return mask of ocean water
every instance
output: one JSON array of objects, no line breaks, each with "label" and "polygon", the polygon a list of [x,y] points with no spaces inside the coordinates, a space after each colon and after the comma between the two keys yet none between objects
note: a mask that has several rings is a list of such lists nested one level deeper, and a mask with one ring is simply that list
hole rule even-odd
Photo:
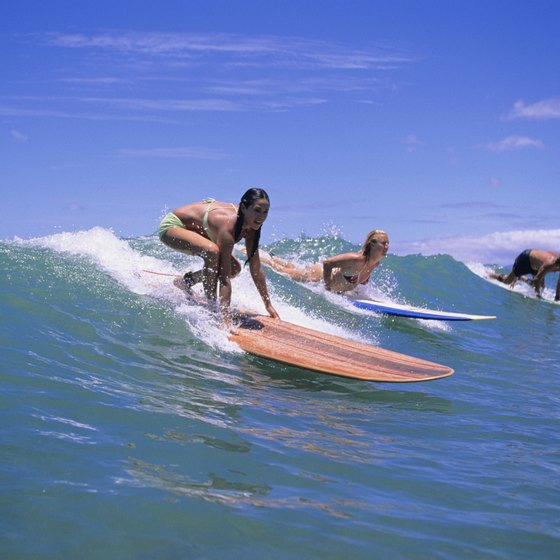
[{"label": "ocean water", "polygon": [[[326,295],[320,287],[298,285],[268,270],[267,278],[276,308],[285,320],[451,366],[454,376],[424,383],[388,384],[349,380],[293,368],[244,354],[231,342],[208,310],[191,305],[166,277],[143,272],[180,273],[198,263],[162,246],[155,237],[120,239],[110,231],[98,227],[88,231],[0,243],[1,433],[0,558],[7,559],[322,559],[557,559],[560,543],[560,306],[496,286],[482,279],[483,263],[461,263],[448,256],[387,256],[366,290],[411,305],[497,316],[493,321],[446,323],[377,316],[349,308],[341,296]],[[354,247],[340,238],[284,240],[267,248],[303,262]],[[261,303],[246,269],[234,282],[233,305],[262,311]]]}]

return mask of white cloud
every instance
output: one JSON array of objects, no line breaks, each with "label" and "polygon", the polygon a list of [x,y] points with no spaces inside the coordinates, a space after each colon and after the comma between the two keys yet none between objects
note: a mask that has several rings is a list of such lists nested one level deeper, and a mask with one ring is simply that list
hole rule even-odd
[{"label": "white cloud", "polygon": [[10,135],[13,141],[21,143],[21,142],[25,142],[28,140],[28,136],[15,129],[10,130]]},{"label": "white cloud", "polygon": [[492,176],[489,180],[490,186],[494,188],[498,188],[502,186],[503,182],[501,178],[501,177],[496,176]]},{"label": "white cloud", "polygon": [[[94,34],[75,34],[53,33],[42,36],[42,46],[74,53],[75,63],[55,68],[53,81],[61,94],[49,97],[13,99],[10,106],[0,106],[0,115],[95,119],[129,118],[183,121],[185,113],[206,112],[286,111],[294,108],[321,105],[344,96],[349,102],[371,102],[381,90],[392,91],[395,87],[390,72],[417,60],[417,56],[395,45],[372,42],[357,47],[343,43],[294,37],[209,33],[114,32]],[[142,92],[142,96],[132,97],[130,92]]]},{"label": "white cloud", "polygon": [[76,202],[72,202],[65,207],[65,210],[72,212],[72,213],[81,212],[85,209],[84,208],[80,203]]},{"label": "white cloud", "polygon": [[516,102],[512,110],[508,116],[509,119],[517,119],[522,118],[539,120],[560,119],[560,98],[550,98],[535,103],[531,105],[527,105],[521,100]]},{"label": "white cloud", "polygon": [[137,149],[122,149],[120,153],[125,156],[132,157],[144,157],[167,158],[200,159],[209,160],[220,160],[225,159],[229,156],[225,154],[197,148],[187,147],[175,147],[173,148],[159,148]]},{"label": "white cloud", "polygon": [[481,236],[465,236],[443,237],[408,243],[399,243],[397,253],[401,255],[419,253],[423,255],[448,254],[460,261],[468,263],[475,263],[511,265],[518,254],[523,250],[535,248],[556,251],[560,251],[560,229],[552,230],[519,230],[493,233]]},{"label": "white cloud", "polygon": [[[157,116],[145,115],[132,114],[134,115],[126,115],[122,113],[104,113],[98,112],[94,113],[78,112],[74,113],[68,110],[29,108],[19,108],[0,105],[0,116],[19,117],[34,117],[64,119],[76,119],[76,118],[88,120],[109,120],[158,122],[160,123],[165,122],[170,123],[177,122],[174,120],[167,119]],[[32,97],[22,98],[22,102],[34,102]],[[88,101],[84,99],[75,99],[78,101]],[[56,100],[57,103],[61,104],[62,100]]]},{"label": "white cloud", "polygon": [[415,135],[411,134],[409,134],[402,142],[405,146],[405,151],[409,153],[415,152],[418,148],[420,146],[422,146],[422,142],[419,141]]},{"label": "white cloud", "polygon": [[315,67],[335,69],[392,69],[412,60],[410,55],[394,47],[377,45],[361,49],[350,49],[337,43],[291,37],[262,36],[256,37],[223,33],[193,34],[189,33],[125,32],[96,35],[72,34],[50,34],[46,40],[49,45],[66,48],[101,49],[122,53],[156,57],[161,60],[163,56],[186,63],[199,62],[208,55],[220,55],[231,58],[230,62],[242,66],[254,64],[258,61],[263,63],[289,67],[293,69]]},{"label": "white cloud", "polygon": [[486,149],[497,152],[508,151],[513,151],[532,147],[541,149],[545,146],[542,140],[529,138],[524,136],[509,136],[495,143],[490,143],[485,146]]}]

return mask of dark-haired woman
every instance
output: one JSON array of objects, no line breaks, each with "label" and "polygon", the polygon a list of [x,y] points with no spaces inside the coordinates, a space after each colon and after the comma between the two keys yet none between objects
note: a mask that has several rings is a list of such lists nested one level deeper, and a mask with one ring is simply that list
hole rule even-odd
[{"label": "dark-haired woman", "polygon": [[243,195],[239,205],[208,199],[177,208],[163,218],[158,231],[158,235],[163,243],[173,249],[183,253],[201,257],[204,262],[202,270],[185,274],[182,280],[183,288],[190,289],[194,284],[202,282],[206,296],[209,301],[216,301],[218,281],[220,306],[228,323],[231,297],[231,279],[241,272],[241,264],[232,254],[234,244],[244,238],[248,259],[250,273],[269,315],[274,318],[279,317],[270,300],[267,288],[265,275],[262,269],[258,250],[261,228],[268,215],[270,203],[267,193],[263,189],[252,188]]}]

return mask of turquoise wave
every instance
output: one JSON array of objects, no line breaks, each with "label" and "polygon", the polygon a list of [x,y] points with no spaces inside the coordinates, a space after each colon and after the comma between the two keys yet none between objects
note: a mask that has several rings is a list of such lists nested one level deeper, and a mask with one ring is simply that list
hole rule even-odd
[{"label": "turquoise wave", "polygon": [[[246,355],[230,342],[211,313],[186,301],[168,278],[143,271],[178,274],[198,265],[197,260],[165,249],[154,237],[122,239],[102,227],[87,231],[0,244],[0,335],[2,342],[2,474],[0,554],[5,558],[60,557],[105,558],[222,558],[225,554],[250,558],[489,558],[554,557],[560,541],[556,519],[559,503],[559,307],[512,293],[481,278],[482,263],[460,263],[449,256],[389,255],[374,273],[369,288],[397,302],[433,308],[497,316],[493,321],[447,324],[364,314],[350,309],[318,287],[303,286],[267,270],[271,293],[283,318],[307,326],[452,366],[456,374],[444,380],[403,386],[359,382],[317,374]],[[278,241],[265,248],[302,263],[359,248],[338,237]],[[234,305],[260,310],[260,301],[246,269],[234,283]]]}]

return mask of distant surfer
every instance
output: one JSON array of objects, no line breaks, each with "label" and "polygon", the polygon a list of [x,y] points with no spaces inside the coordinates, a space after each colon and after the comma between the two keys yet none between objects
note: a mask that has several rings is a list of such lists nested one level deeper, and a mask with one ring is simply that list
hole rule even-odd
[{"label": "distant surfer", "polygon": [[[490,273],[489,277],[509,285],[514,285],[519,278],[534,287],[537,297],[542,297],[542,291],[544,288],[544,279],[547,273],[560,271],[560,254],[545,250],[538,250],[534,249],[524,251],[518,255],[514,262],[513,268],[509,274]],[[560,274],[556,288],[555,301],[560,301]],[[529,279],[526,275],[532,275],[534,279]]]},{"label": "distant surfer", "polygon": [[372,272],[386,255],[389,247],[389,241],[388,234],[381,230],[373,230],[367,236],[360,250],[337,255],[326,259],[322,263],[318,263],[302,268],[297,266],[293,263],[275,256],[262,254],[261,261],[279,273],[287,275],[293,280],[299,282],[314,282],[323,281],[327,290],[339,293],[347,292],[355,289],[360,285],[366,285],[369,281]]},{"label": "distant surfer", "polygon": [[270,206],[269,196],[263,189],[251,188],[244,194],[238,206],[231,203],[220,202],[210,198],[180,207],[167,214],[161,222],[157,233],[161,241],[169,247],[180,252],[201,257],[204,262],[203,268],[195,272],[188,272],[176,282],[177,287],[189,291],[193,285],[202,282],[206,297],[211,302],[216,301],[219,281],[219,302],[227,324],[230,322],[231,279],[241,272],[241,264],[232,254],[234,244],[244,238],[251,276],[269,314],[273,319],[279,317],[271,302],[268,292],[265,275],[262,268],[258,249],[262,225],[267,218]]}]

